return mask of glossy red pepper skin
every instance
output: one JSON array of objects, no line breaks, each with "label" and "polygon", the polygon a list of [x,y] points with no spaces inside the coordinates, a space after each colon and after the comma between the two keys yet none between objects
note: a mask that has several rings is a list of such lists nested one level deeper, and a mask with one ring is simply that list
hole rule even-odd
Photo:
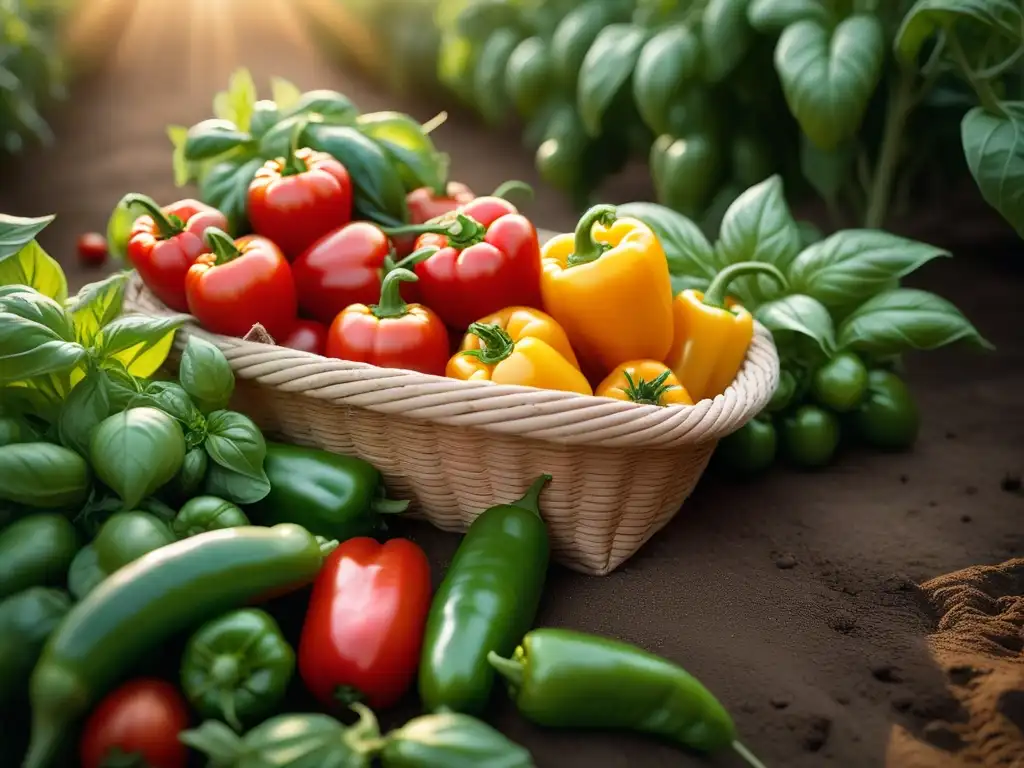
[{"label": "glossy red pepper skin", "polygon": [[[302,312],[327,325],[331,324],[340,311],[353,304],[372,304],[380,298],[382,279],[388,265],[391,247],[388,237],[375,224],[359,221],[345,225],[326,234],[304,251],[291,265]],[[404,283],[401,288],[401,295],[408,303],[419,300],[415,283]]]},{"label": "glossy red pepper skin", "polygon": [[[445,195],[440,195],[434,190],[428,187],[423,187],[410,191],[405,198],[410,224],[424,224],[433,219],[453,211],[475,199],[476,195],[467,185],[456,181],[448,181]],[[400,256],[406,256],[415,249],[416,235],[394,237],[395,252]]]},{"label": "glossy red pepper skin", "polygon": [[222,231],[207,232],[207,238],[216,252],[200,256],[187,273],[186,282],[188,309],[207,330],[223,335],[244,337],[257,322],[276,340],[286,338],[291,332],[297,319],[297,298],[289,264],[277,246],[266,238],[254,235],[245,236],[232,242]]},{"label": "glossy red pepper skin", "polygon": [[225,230],[229,227],[226,217],[219,211],[199,201],[187,199],[160,208],[148,198],[134,195],[134,206],[146,210],[153,208],[152,214],[140,215],[132,225],[126,250],[127,257],[151,292],[171,309],[181,312],[189,312],[185,288],[186,275],[197,258],[210,250],[204,239],[205,230],[213,227]]},{"label": "glossy red pepper skin", "polygon": [[270,160],[256,173],[248,189],[247,206],[248,217],[254,231],[276,243],[288,259],[294,259],[319,238],[351,220],[353,199],[351,179],[346,168],[330,155],[307,148],[294,150],[291,159]]},{"label": "glossy red pepper skin", "polygon": [[411,686],[416,675],[427,615],[432,595],[430,567],[424,552],[413,542],[403,539],[393,539],[382,545],[370,537],[358,537],[342,543],[326,560],[314,583],[298,647],[298,668],[306,687],[325,706],[339,708],[354,698],[361,699],[372,709],[388,708],[398,702]]},{"label": "glossy red pepper skin", "polygon": [[278,341],[278,345],[307,352],[319,355],[324,355],[326,346],[327,326],[315,320],[297,319],[291,332],[285,337]]},{"label": "glossy red pepper skin", "polygon": [[458,212],[479,223],[485,230],[482,241],[463,247],[450,243],[446,235],[434,233],[421,234],[417,241],[416,250],[428,247],[438,247],[438,252],[416,265],[415,269],[423,302],[435,310],[449,328],[463,331],[472,323],[488,315],[510,306],[542,307],[540,288],[540,251],[535,226],[506,200],[496,197],[480,197],[460,208]]}]

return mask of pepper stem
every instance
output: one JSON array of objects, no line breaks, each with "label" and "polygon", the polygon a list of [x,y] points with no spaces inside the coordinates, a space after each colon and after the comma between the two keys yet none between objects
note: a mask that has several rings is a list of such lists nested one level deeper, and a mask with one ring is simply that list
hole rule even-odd
[{"label": "pepper stem", "polygon": [[396,263],[392,259],[389,264],[390,256],[385,259],[385,271],[389,272],[395,269],[408,269],[410,270],[418,264],[426,260],[438,252],[438,248],[433,246],[429,246],[413,252]]},{"label": "pepper stem", "polygon": [[613,205],[601,204],[592,207],[581,217],[575,231],[574,251],[568,259],[568,265],[573,266],[589,263],[598,259],[611,247],[607,244],[595,241],[593,235],[593,228],[597,222],[607,227],[614,223],[616,219],[616,210]]},{"label": "pepper stem", "polygon": [[304,172],[308,170],[308,165],[297,157],[297,153],[300,147],[301,139],[303,133],[308,125],[309,120],[303,119],[299,119],[293,128],[290,139],[288,155],[281,169],[281,176],[287,176],[296,175]]},{"label": "pepper stem", "polygon": [[739,741],[733,741],[731,745],[732,749],[752,768],[767,768],[756,756]]},{"label": "pepper stem", "polygon": [[332,539],[328,539],[321,536],[316,536],[315,538],[320,550],[322,558],[327,558],[339,545],[339,541]]},{"label": "pepper stem", "polygon": [[227,724],[239,733],[244,729],[237,715],[234,698],[229,688],[226,687],[221,690],[219,695],[221,712]]},{"label": "pepper stem", "polygon": [[342,705],[347,706],[357,711],[356,707],[362,706],[366,699],[365,695],[356,687],[348,685],[340,685],[335,687],[333,694],[333,699]]},{"label": "pepper stem", "polygon": [[204,239],[207,244],[212,250],[216,256],[215,265],[223,265],[239,257],[242,252],[236,246],[234,241],[229,235],[218,228],[214,227],[210,227],[205,230]]},{"label": "pepper stem", "polygon": [[519,180],[508,180],[499,185],[492,193],[491,196],[505,199],[507,200],[510,193],[512,194],[521,193],[528,201],[533,199],[534,195],[534,189],[528,184]]},{"label": "pepper stem", "polygon": [[665,391],[675,388],[675,385],[665,385],[665,381],[671,374],[672,370],[665,370],[655,379],[648,381],[640,377],[635,382],[628,370],[623,372],[627,382],[627,387],[623,390],[631,401],[638,404],[655,405],[661,406],[661,398]]},{"label": "pepper stem", "polygon": [[122,200],[120,204],[129,209],[134,208],[141,209],[152,218],[156,226],[161,240],[166,240],[184,232],[184,225],[179,217],[165,214],[161,207],[151,198],[145,195],[132,193],[127,195]]},{"label": "pepper stem", "polygon": [[358,715],[358,721],[344,730],[344,741],[346,745],[359,754],[364,755],[374,754],[382,750],[386,742],[381,736],[378,720],[372,710],[367,706],[359,702],[354,702],[349,705],[350,709]]},{"label": "pepper stem", "polygon": [[482,347],[478,349],[465,350],[462,354],[478,358],[484,365],[495,365],[508,358],[512,353],[515,347],[515,343],[509,334],[497,324],[488,324],[476,322],[468,326],[467,333],[478,337],[482,343]]},{"label": "pepper stem", "polygon": [[517,507],[533,512],[540,517],[539,500],[540,494],[544,488],[552,479],[551,474],[543,474],[536,478],[523,496],[511,505]]},{"label": "pepper stem", "polygon": [[446,237],[449,245],[459,249],[463,249],[483,241],[487,228],[468,215],[461,213],[457,213],[453,221],[440,224],[411,225],[391,228],[382,228],[383,232],[390,237],[426,234],[438,234]]},{"label": "pepper stem", "polygon": [[712,308],[724,308],[729,285],[736,279],[742,276],[753,274],[767,274],[772,276],[780,285],[785,286],[787,280],[778,268],[771,264],[766,262],[749,261],[733,264],[718,272],[704,293],[702,303]]},{"label": "pepper stem", "polygon": [[396,268],[387,273],[382,280],[381,297],[378,304],[374,305],[370,308],[373,315],[379,319],[401,317],[408,314],[408,306],[401,297],[400,290],[402,282],[414,282],[418,280],[417,276],[408,269]]},{"label": "pepper stem", "polygon": [[370,508],[373,513],[383,515],[400,514],[406,511],[409,505],[409,501],[384,498],[376,498],[370,503]]},{"label": "pepper stem", "polygon": [[506,680],[510,687],[517,690],[522,687],[523,681],[524,666],[520,661],[499,656],[495,651],[489,651],[487,657],[488,662],[492,667],[499,674]]}]

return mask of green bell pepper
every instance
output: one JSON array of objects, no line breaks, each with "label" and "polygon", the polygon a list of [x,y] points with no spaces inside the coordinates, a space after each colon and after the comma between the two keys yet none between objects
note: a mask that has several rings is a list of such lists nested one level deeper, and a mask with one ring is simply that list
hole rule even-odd
[{"label": "green bell pepper", "polygon": [[115,513],[101,527],[92,543],[82,548],[72,561],[68,575],[69,588],[76,599],[81,600],[114,572],[143,556],[175,541],[175,536],[164,522],[152,514],[140,511]]},{"label": "green bell pepper", "polygon": [[0,707],[26,696],[30,676],[46,640],[70,609],[72,601],[64,591],[43,587],[31,587],[0,601]]},{"label": "green bell pepper", "polygon": [[815,371],[812,381],[811,390],[814,399],[823,406],[838,413],[845,413],[856,409],[864,400],[867,395],[869,377],[867,368],[863,362],[854,352],[843,352],[836,355]]},{"label": "green bell pepper", "polygon": [[425,631],[419,671],[419,693],[425,709],[432,713],[443,709],[467,713],[477,713],[483,710],[489,700],[494,681],[494,671],[487,662],[487,652],[509,653],[534,621],[545,581],[549,556],[549,537],[538,506],[540,492],[552,476],[542,474],[531,486],[523,497],[514,503],[495,506],[483,512],[470,526],[432,602]]},{"label": "green bell pepper", "polygon": [[866,444],[878,449],[896,451],[909,449],[917,438],[920,425],[919,413],[911,393],[903,380],[894,373],[884,370],[872,370],[868,376],[866,400],[850,415],[854,431]]},{"label": "green bell pepper", "polygon": [[181,665],[181,687],[192,706],[203,716],[222,718],[236,730],[241,730],[243,721],[258,721],[273,712],[284,696],[295,670],[295,653],[283,636],[275,620],[266,612],[256,609],[242,609],[221,616],[200,627],[188,640]]},{"label": "green bell pepper", "polygon": [[742,475],[751,475],[766,470],[774,463],[777,452],[777,431],[769,418],[754,418],[734,433],[727,436],[720,441],[715,454],[716,459],[728,469]]},{"label": "green bell pepper", "polygon": [[60,586],[64,584],[68,569],[78,549],[79,539],[73,525],[62,515],[43,513],[21,518],[0,531],[0,599],[34,586]]},{"label": "green bell pepper", "polygon": [[359,536],[372,536],[381,533],[384,528],[382,515],[404,512],[409,502],[386,499],[380,472],[369,463],[355,457],[344,456],[306,447],[268,442],[264,468],[271,486],[269,494],[257,503],[246,507],[247,514],[255,525],[272,525],[285,522],[301,525],[313,534],[342,541]]},{"label": "green bell pepper", "polygon": [[172,531],[178,539],[185,538],[209,531],[251,525],[244,512],[234,503],[212,496],[198,496],[191,499],[180,508],[172,523]]},{"label": "green bell pepper", "polygon": [[839,445],[840,439],[840,426],[838,418],[831,412],[812,404],[806,404],[801,406],[792,413],[783,417],[780,430],[781,441],[787,457],[797,466],[805,468],[820,468],[831,462]]}]

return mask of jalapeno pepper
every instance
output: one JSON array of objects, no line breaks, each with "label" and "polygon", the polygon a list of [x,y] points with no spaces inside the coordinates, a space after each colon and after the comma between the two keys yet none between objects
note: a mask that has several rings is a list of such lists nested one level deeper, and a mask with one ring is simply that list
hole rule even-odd
[{"label": "jalapeno pepper", "polygon": [[442,708],[470,714],[483,710],[489,699],[494,681],[494,671],[487,662],[487,652],[509,653],[534,620],[545,580],[549,556],[549,537],[538,507],[540,492],[552,476],[542,474],[531,486],[521,500],[487,509],[471,524],[432,603],[427,624],[419,671],[419,691],[425,710],[436,711]]},{"label": "jalapeno pepper", "polygon": [[31,673],[48,637],[71,608],[71,602],[67,594],[60,590],[43,587],[32,587],[0,600],[0,707],[18,699],[26,694]]},{"label": "jalapeno pepper", "polygon": [[510,693],[522,715],[540,726],[631,730],[660,736],[701,752],[716,752],[731,747],[755,768],[765,768],[737,741],[734,722],[720,702],[696,679],[676,664],[631,645],[602,637],[562,629],[538,629],[527,633],[511,659],[492,651],[488,656],[490,663],[507,680]]},{"label": "jalapeno pepper", "polygon": [[55,514],[36,514],[17,520],[0,533],[0,599],[33,586],[57,586],[63,584],[70,564],[78,548],[78,537],[73,526],[65,517]]}]

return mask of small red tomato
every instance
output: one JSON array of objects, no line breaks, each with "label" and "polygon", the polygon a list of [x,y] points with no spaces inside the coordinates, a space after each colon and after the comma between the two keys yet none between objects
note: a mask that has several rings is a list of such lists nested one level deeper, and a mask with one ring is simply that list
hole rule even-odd
[{"label": "small red tomato", "polygon": [[99,768],[112,764],[111,759],[119,753],[124,756],[131,755],[150,768],[185,768],[187,761],[187,749],[178,739],[179,733],[188,727],[188,709],[182,697],[172,685],[159,679],[141,678],[125,683],[106,696],[93,711],[85,724],[80,744],[81,768]]},{"label": "small red tomato", "polygon": [[278,345],[319,355],[323,355],[325,350],[327,333],[327,326],[315,320],[298,319],[291,333],[282,340],[278,341]]},{"label": "small red tomato", "polygon": [[324,705],[336,707],[349,699],[362,699],[374,710],[394,705],[411,686],[416,674],[432,592],[430,566],[422,549],[407,539],[393,539],[382,545],[372,538],[358,537],[344,542],[328,556],[314,583],[298,647],[299,673],[310,692]]},{"label": "small red tomato", "polygon": [[106,261],[108,254],[108,246],[106,238],[102,234],[95,232],[88,232],[80,235],[77,240],[77,252],[80,260],[84,265],[92,267],[101,265]]}]

